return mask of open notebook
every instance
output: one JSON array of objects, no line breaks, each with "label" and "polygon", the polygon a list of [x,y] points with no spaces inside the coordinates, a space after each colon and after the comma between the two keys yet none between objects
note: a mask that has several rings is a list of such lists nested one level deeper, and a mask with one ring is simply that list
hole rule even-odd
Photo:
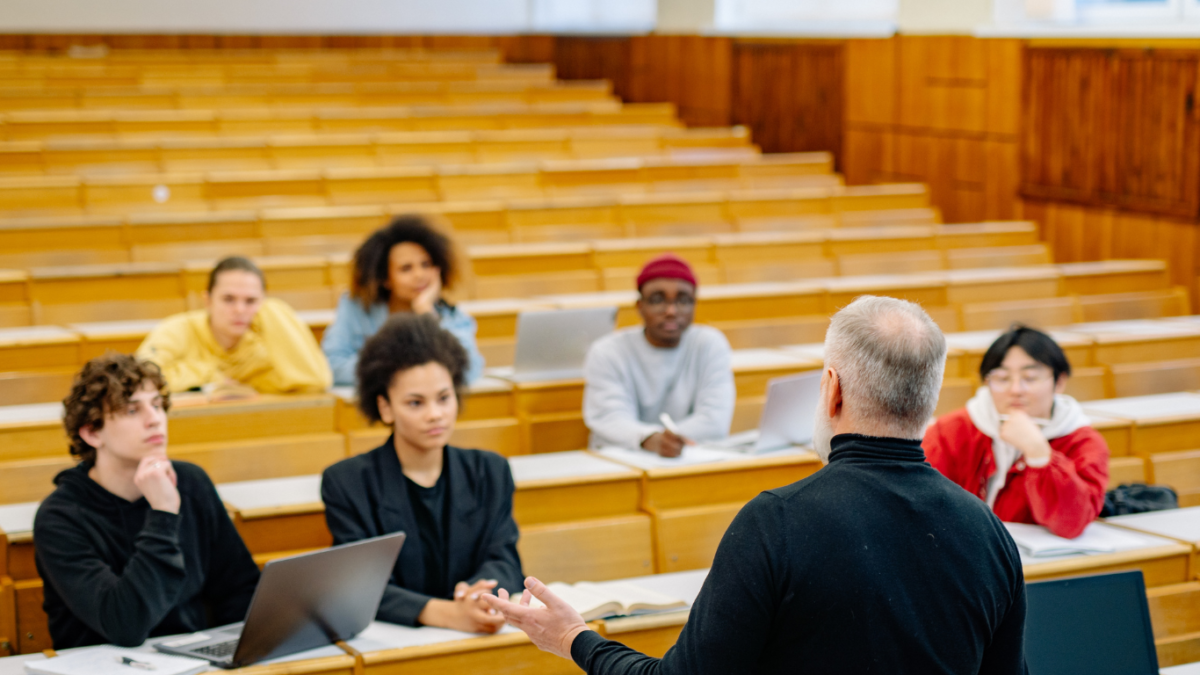
[{"label": "open notebook", "polygon": [[1074,539],[1068,539],[1051,534],[1045,527],[1031,524],[1004,523],[1014,541],[1025,555],[1034,558],[1079,554],[1090,554],[1111,553],[1141,546],[1144,540],[1132,533],[1094,523],[1090,524],[1080,536]]},{"label": "open notebook", "polygon": [[24,664],[25,671],[33,675],[129,675],[153,671],[157,675],[194,675],[208,670],[210,664],[201,660],[109,646],[105,645],[77,650],[48,660],[30,661]]},{"label": "open notebook", "polygon": [[[620,582],[579,582],[573,585],[559,582],[548,584],[549,589],[573,607],[588,621],[605,617],[652,613],[680,609],[685,609],[689,606],[685,601],[631,584]],[[544,605],[534,597],[530,604],[536,608]]]}]

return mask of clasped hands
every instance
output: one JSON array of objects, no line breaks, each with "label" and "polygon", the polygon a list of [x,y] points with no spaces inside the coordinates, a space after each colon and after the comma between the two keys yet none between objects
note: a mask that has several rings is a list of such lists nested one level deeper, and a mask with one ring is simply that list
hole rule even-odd
[{"label": "clasped hands", "polygon": [[418,620],[422,625],[452,629],[472,633],[495,633],[502,627],[505,621],[504,617],[489,606],[484,600],[498,585],[497,580],[479,580],[472,584],[457,582],[452,600],[433,599],[429,601],[419,615]]}]

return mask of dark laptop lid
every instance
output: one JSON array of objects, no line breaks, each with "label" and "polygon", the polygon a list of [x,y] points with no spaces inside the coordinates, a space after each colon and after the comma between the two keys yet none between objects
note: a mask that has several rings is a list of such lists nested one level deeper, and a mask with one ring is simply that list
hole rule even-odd
[{"label": "dark laptop lid", "polygon": [[1027,661],[1030,675],[1155,675],[1159,672],[1142,571],[1118,573],[1027,583],[1028,607],[1025,634]]},{"label": "dark laptop lid", "polygon": [[250,606],[233,662],[236,667],[323,646],[352,637],[363,630],[374,618],[405,538],[405,533],[396,533],[273,561],[266,565]]}]

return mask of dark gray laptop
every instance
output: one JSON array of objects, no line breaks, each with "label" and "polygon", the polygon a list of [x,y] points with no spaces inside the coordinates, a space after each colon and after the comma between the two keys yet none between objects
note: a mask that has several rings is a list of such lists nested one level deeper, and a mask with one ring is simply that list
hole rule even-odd
[{"label": "dark gray laptop", "polygon": [[1157,675],[1159,668],[1142,572],[1134,571],[1027,583],[1027,613],[1025,625],[1026,659],[1030,675]]},{"label": "dark gray laptop", "polygon": [[517,336],[512,379],[519,382],[582,378],[584,360],[592,342],[612,332],[616,325],[617,307],[604,307],[521,312],[518,317]]},{"label": "dark gray laptop", "polygon": [[396,533],[268,562],[264,569],[244,622],[169,639],[154,645],[158,651],[207,660],[223,668],[234,668],[323,646],[352,637],[362,631],[374,618],[405,538],[405,533]]}]

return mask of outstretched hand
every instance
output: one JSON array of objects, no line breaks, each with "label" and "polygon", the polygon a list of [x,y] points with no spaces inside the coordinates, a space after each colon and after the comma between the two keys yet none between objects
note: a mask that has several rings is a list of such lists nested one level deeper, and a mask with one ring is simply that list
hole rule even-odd
[{"label": "outstretched hand", "polygon": [[[498,596],[486,595],[483,599],[494,609],[504,616],[508,623],[524,631],[538,648],[566,659],[571,659],[571,647],[577,635],[589,629],[581,615],[577,611],[551,591],[540,581],[534,577],[526,577],[525,590],[515,603],[505,589],[500,589]],[[545,606],[541,607],[530,607],[530,601],[534,596]]]}]

